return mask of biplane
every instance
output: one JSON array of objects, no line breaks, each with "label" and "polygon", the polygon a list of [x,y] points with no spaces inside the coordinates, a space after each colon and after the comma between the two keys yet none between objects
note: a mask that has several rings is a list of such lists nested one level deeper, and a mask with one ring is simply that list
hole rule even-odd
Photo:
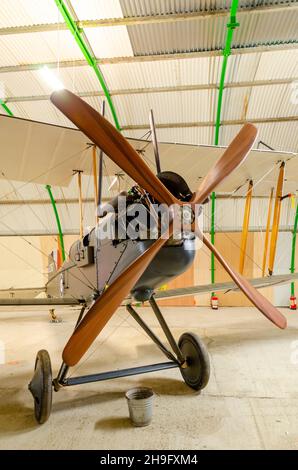
[{"label": "biplane", "polygon": [[[46,349],[37,352],[34,375],[28,386],[34,401],[35,418],[40,423],[44,423],[50,415],[52,404],[52,392],[68,386],[174,368],[179,368],[186,384],[193,389],[200,390],[207,385],[210,371],[209,358],[205,345],[197,335],[187,332],[176,341],[157,304],[157,300],[209,292],[241,290],[264,316],[281,329],[286,328],[286,318],[256,288],[289,283],[298,278],[298,274],[276,275],[248,280],[229,265],[222,255],[201,230],[196,219],[212,192],[219,187],[223,188],[230,175],[237,181],[241,175],[242,165],[251,150],[257,135],[257,129],[250,123],[245,124],[227,148],[221,149],[209,147],[204,148],[209,168],[198,182],[198,175],[194,178],[194,169],[187,166],[193,189],[177,171],[161,170],[157,143],[153,127],[153,147],[156,165],[155,171],[145,163],[140,145],[146,142],[126,138],[112,126],[106,118],[69,90],[60,90],[52,94],[51,101],[78,129],[70,129],[8,117],[1,117],[0,132],[4,141],[10,137],[12,128],[24,137],[26,148],[20,143],[19,153],[25,160],[28,153],[35,164],[26,166],[25,161],[16,168],[12,159],[6,158],[5,176],[17,180],[62,184],[72,177],[66,171],[71,165],[78,175],[78,180],[87,163],[80,160],[81,154],[77,151],[88,146],[96,146],[107,156],[115,174],[126,173],[129,189],[106,204],[99,203],[95,227],[84,234],[80,229],[80,238],[71,246],[68,258],[57,264],[53,258],[49,258],[49,277],[45,287],[39,290],[46,292],[46,298],[18,298],[0,299],[0,305],[81,305],[80,313],[73,332],[63,351],[62,363],[57,375],[53,378],[50,358]],[[160,363],[75,377],[68,377],[69,369],[79,362],[120,305],[125,305],[128,312],[169,360]],[[232,282],[228,282],[166,290],[158,289],[188,269],[194,260],[196,238],[200,239],[232,278]],[[141,205],[148,214],[158,203],[170,208],[166,235],[159,213],[154,211],[155,238],[148,237],[148,230],[151,216],[147,218],[142,227],[145,236],[130,237],[127,231],[120,233],[119,227],[127,226],[127,216],[136,204]],[[148,302],[152,309],[171,347],[166,347],[136,311],[136,302]],[[41,157],[41,146],[44,131],[51,134],[56,146],[47,148],[48,155],[52,152],[52,161],[45,163]],[[57,158],[66,138],[71,157],[57,163]],[[101,237],[112,218],[117,227],[110,237]],[[175,223],[178,219],[183,222],[183,231],[176,238]],[[275,163],[283,168],[280,154],[276,152]],[[118,209],[121,196],[125,196],[125,205],[123,210]],[[184,146],[183,151],[192,152],[194,146]],[[173,165],[177,164],[177,159],[172,158]],[[95,201],[101,200],[97,193]]]}]

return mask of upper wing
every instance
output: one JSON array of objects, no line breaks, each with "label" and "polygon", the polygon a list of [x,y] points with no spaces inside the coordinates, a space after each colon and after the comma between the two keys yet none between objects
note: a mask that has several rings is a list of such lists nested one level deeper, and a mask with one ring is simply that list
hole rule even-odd
[{"label": "upper wing", "polygon": [[[92,165],[91,150],[87,150],[90,146],[90,140],[78,129],[38,122],[25,119],[0,115],[0,132],[1,148],[5,158],[2,162],[0,178],[61,186],[68,186],[73,176],[73,170],[83,170],[85,175],[92,174]],[[218,187],[217,192],[230,192],[249,179],[259,180],[276,162],[276,167],[261,185],[257,185],[254,190],[254,195],[268,195],[271,187],[275,185],[278,162],[287,160],[287,179],[285,191],[290,193],[296,191],[296,184],[298,176],[297,154],[265,150],[252,150],[243,165]],[[190,188],[195,190],[199,178],[203,178],[211,167],[222,153],[222,148],[215,146],[181,144],[159,142],[160,157],[165,169],[179,173],[187,181]],[[131,145],[144,156],[150,167],[155,170],[154,148],[151,142],[140,139],[128,139]],[[107,158],[105,172],[110,176],[118,173],[121,169]],[[132,184],[132,180],[128,178],[124,188],[128,189]],[[14,139],[17,134],[19,139]],[[242,194],[240,189],[237,194]]]},{"label": "upper wing", "polygon": [[[233,282],[225,282],[221,283],[209,284],[198,286],[192,286],[190,287],[173,289],[158,291],[155,294],[155,299],[162,299],[180,297],[189,296],[212,292],[227,291],[235,291],[239,290],[238,286]],[[263,288],[271,286],[275,286],[289,283],[294,281],[298,279],[298,272],[293,274],[279,275],[275,275],[268,277],[263,277],[259,278],[249,279],[249,281],[254,287],[259,288]]]}]

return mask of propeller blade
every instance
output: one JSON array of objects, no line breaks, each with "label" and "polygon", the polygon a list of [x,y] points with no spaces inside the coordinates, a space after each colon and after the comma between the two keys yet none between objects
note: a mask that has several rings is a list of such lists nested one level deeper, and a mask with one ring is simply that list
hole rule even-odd
[{"label": "propeller blade", "polygon": [[242,128],[223,154],[205,176],[198,189],[194,194],[190,203],[198,204],[202,204],[217,186],[233,171],[243,162],[253,145],[257,135],[257,130],[255,126],[247,122]]},{"label": "propeller blade", "polygon": [[250,284],[248,280],[234,270],[227,262],[216,248],[202,233],[197,230],[196,233],[198,237],[202,239],[204,244],[213,252],[215,256],[234,281],[242,291],[255,306],[264,315],[272,322],[277,326],[282,329],[286,328],[287,324],[286,318],[279,312],[277,308],[272,305],[263,295]]},{"label": "propeller blade", "polygon": [[[65,347],[63,353],[63,361],[69,366],[75,366],[85,353],[117,309],[123,300],[130,292],[145,270],[161,248],[167,242],[166,238],[160,238],[152,244],[148,250],[137,258],[107,289],[95,302],[73,333]],[[172,225],[170,225],[169,232],[172,233]]]},{"label": "propeller blade", "polygon": [[155,175],[136,151],[115,127],[94,109],[79,97],[68,90],[64,90],[52,92],[51,99],[52,103],[69,119],[116,164],[139,185],[153,196],[159,202],[169,205],[179,202],[167,189]]}]

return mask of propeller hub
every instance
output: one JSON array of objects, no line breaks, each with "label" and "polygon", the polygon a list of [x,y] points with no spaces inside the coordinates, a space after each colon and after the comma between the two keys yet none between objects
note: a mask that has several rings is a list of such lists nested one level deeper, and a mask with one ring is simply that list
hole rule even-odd
[{"label": "propeller hub", "polygon": [[190,225],[194,222],[195,218],[195,214],[191,206],[187,204],[188,205],[183,205],[181,208],[181,218],[183,222]]}]

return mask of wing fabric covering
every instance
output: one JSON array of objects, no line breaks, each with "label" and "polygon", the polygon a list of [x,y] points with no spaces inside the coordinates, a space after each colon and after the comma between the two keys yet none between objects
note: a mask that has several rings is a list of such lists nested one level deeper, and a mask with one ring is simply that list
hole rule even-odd
[{"label": "wing fabric covering", "polygon": [[[185,287],[174,289],[162,290],[155,292],[155,299],[161,299],[190,296],[212,292],[227,291],[225,292],[235,291],[239,291],[238,285],[234,282],[224,282],[218,283]],[[257,290],[258,289],[264,288],[272,286],[278,286],[288,284],[298,279],[298,273],[287,275],[276,275],[268,277],[253,278],[249,280],[250,284],[254,286]]]}]

